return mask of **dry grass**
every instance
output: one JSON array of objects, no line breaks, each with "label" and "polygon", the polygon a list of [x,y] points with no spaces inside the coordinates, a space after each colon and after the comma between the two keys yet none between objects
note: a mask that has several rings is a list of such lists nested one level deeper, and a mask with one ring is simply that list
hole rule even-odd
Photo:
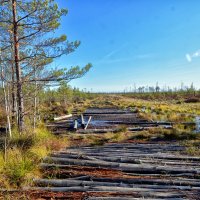
[{"label": "dry grass", "polygon": [[30,185],[33,177],[40,176],[39,164],[44,157],[48,155],[51,151],[60,149],[67,146],[67,139],[57,137],[53,135],[41,124],[35,131],[34,133],[30,134],[30,132],[21,136],[15,132],[12,139],[8,140],[8,146],[6,152],[6,158],[3,151],[0,152],[0,188],[17,188],[27,184]]}]

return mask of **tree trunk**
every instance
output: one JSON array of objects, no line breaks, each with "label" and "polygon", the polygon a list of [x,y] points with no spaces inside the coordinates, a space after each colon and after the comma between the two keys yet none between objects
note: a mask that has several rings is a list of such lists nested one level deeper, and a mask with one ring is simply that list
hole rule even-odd
[{"label": "tree trunk", "polygon": [[1,67],[2,79],[2,86],[4,94],[5,107],[6,111],[7,121],[8,132],[10,137],[12,136],[11,130],[11,126],[9,112],[9,107],[8,100],[7,96],[8,98],[6,91],[5,82],[4,80],[5,76],[4,78],[4,73],[3,66]]},{"label": "tree trunk", "polygon": [[[35,86],[34,97],[34,110],[33,123],[33,127],[34,131],[35,131],[37,119],[37,81],[35,81],[35,85],[33,86]],[[34,77],[36,80],[36,70],[34,66]]]},{"label": "tree trunk", "polygon": [[12,106],[11,104],[12,118],[12,126],[14,126],[16,122],[16,100],[15,87],[14,82],[15,84],[15,74],[14,65],[15,64],[11,63],[12,72],[12,76],[11,91],[11,102]]},{"label": "tree trunk", "polygon": [[13,21],[13,29],[14,37],[13,35],[14,43],[14,54],[15,70],[16,76],[17,92],[18,110],[18,128],[20,133],[22,133],[24,129],[24,102],[22,88],[22,74],[20,65],[19,60],[19,49],[18,32],[17,15],[16,4],[16,0],[12,0]]}]

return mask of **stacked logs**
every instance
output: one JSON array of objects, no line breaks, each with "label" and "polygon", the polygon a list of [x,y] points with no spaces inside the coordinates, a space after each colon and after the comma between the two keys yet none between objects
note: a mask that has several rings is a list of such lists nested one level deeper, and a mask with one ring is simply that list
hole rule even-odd
[{"label": "stacked logs", "polygon": [[[187,199],[198,199],[198,193],[200,193],[200,157],[195,157],[184,155],[184,147],[176,143],[161,143],[149,142],[147,143],[135,143],[107,144],[103,146],[70,148],[59,152],[56,152],[45,158],[43,163],[41,164],[41,168],[49,175],[50,173],[52,178],[35,179],[35,189],[46,190],[57,192],[85,192],[88,194],[87,199],[128,199]],[[101,170],[108,171],[108,173],[103,175],[101,174]],[[105,193],[112,193],[114,196],[106,196]],[[98,194],[95,197],[94,193]]]}]

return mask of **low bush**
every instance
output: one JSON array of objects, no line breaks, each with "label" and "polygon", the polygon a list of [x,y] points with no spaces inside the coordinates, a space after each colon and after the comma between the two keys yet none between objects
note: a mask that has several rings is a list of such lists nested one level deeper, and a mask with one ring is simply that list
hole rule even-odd
[{"label": "low bush", "polygon": [[200,100],[198,98],[192,97],[194,98],[189,98],[184,101],[186,103],[195,103],[200,102]]},{"label": "low bush", "polygon": [[199,135],[195,133],[191,132],[184,132],[180,131],[173,129],[175,130],[169,131],[171,132],[166,132],[162,135],[160,135],[161,140],[162,139],[169,140],[195,140],[199,138]]}]

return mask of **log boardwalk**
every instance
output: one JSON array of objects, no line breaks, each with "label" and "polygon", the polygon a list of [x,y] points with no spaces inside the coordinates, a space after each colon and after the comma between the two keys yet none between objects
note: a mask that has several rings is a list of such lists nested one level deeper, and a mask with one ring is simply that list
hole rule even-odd
[{"label": "log boardwalk", "polygon": [[[47,125],[55,134],[59,134],[66,133],[66,131],[76,131],[80,133],[101,133],[114,132],[118,131],[120,127],[126,127],[128,131],[132,132],[137,131],[147,130],[153,127],[160,127],[166,129],[172,129],[175,122],[155,121],[149,121],[142,118],[136,112],[129,109],[121,110],[114,108],[91,108],[86,110],[83,114],[79,115],[75,113],[66,120],[62,120],[62,117],[58,117],[57,119],[61,119],[60,121],[56,121],[53,123]],[[191,126],[195,128],[196,122],[179,122],[186,126]],[[90,124],[86,124],[87,121]]]},{"label": "log boardwalk", "polygon": [[[84,146],[67,148],[61,151],[53,153],[44,159],[41,164],[41,168],[43,172],[43,179],[34,179],[34,185],[33,190],[40,190],[43,194],[44,199],[48,199],[48,192],[53,193],[57,200],[60,193],[64,195],[59,199],[90,200],[110,200],[149,199],[162,200],[200,199],[200,157],[189,156],[185,154],[185,147],[176,142],[156,141],[136,141],[132,140],[122,143],[109,143],[102,146]],[[138,114],[129,110],[105,109],[88,109],[77,121],[77,133],[104,133],[108,131],[114,131],[118,129],[120,124],[126,125],[126,129],[130,131],[138,131],[150,128],[156,126],[170,126],[164,122],[159,123],[155,122],[150,122],[140,118]],[[62,130],[66,130],[74,120],[73,118],[62,122],[56,122],[58,132]],[[89,121],[91,115],[93,117],[85,131],[82,126],[84,120]]]},{"label": "log boardwalk", "polygon": [[58,152],[53,153],[49,157],[45,158],[41,166],[45,173],[44,179],[35,179],[35,189],[59,192],[81,192],[85,195],[84,199],[132,199],[199,199],[198,194],[200,194],[200,157],[193,157],[182,154],[184,148],[176,143],[170,143],[164,142],[160,143],[152,142],[146,143],[133,143],[107,144],[102,146],[71,148]]}]

